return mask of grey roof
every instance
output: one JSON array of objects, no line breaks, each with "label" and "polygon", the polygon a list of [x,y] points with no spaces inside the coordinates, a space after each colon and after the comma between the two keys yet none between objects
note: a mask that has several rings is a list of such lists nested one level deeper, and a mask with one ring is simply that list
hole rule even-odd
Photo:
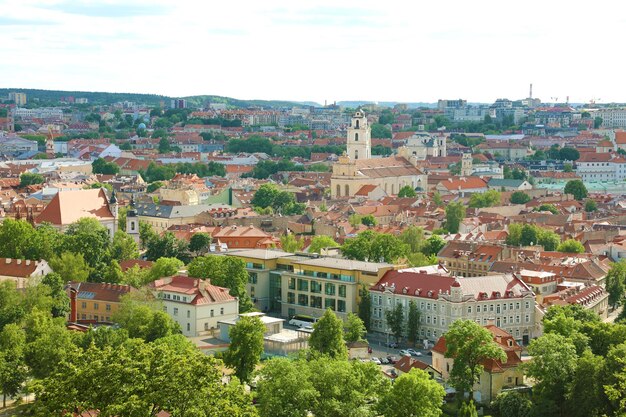
[{"label": "grey roof", "polygon": [[266,249],[231,249],[223,254],[228,255],[246,257],[267,260],[290,256],[294,254],[286,252],[280,250]]},{"label": "grey roof", "polygon": [[197,215],[203,212],[209,211],[221,208],[224,209],[228,209],[232,208],[228,205],[223,204],[193,205],[170,206],[164,205],[158,205],[151,203],[138,203],[136,206],[136,211],[138,216],[166,218],[183,218]]},{"label": "grey roof", "polygon": [[393,265],[386,263],[380,263],[361,261],[330,257],[320,257],[318,258],[309,259],[298,261],[299,264],[312,266],[336,268],[346,270],[356,270],[370,272],[377,272],[382,268],[392,267]]},{"label": "grey roof", "polygon": [[495,187],[493,186],[499,187],[503,186],[504,187],[514,187],[516,188],[522,185],[525,181],[526,180],[516,179],[497,179],[493,178],[488,181],[488,186]]}]

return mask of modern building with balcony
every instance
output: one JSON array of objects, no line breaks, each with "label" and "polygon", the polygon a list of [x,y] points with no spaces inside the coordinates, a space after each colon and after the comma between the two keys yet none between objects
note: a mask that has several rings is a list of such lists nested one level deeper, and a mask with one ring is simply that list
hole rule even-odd
[{"label": "modern building with balcony", "polygon": [[249,250],[231,250],[223,255],[237,257],[245,261],[249,276],[247,289],[257,308],[262,311],[288,318],[298,314],[320,317],[327,308],[331,308],[344,320],[349,312],[356,313],[360,299],[362,285],[367,289],[379,280],[388,271],[394,269],[392,264],[358,261],[312,254],[295,254],[274,250],[253,249]]}]

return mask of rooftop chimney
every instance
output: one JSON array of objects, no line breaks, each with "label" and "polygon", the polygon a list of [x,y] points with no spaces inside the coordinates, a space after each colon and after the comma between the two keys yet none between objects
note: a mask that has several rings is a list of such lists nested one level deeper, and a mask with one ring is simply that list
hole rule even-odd
[{"label": "rooftop chimney", "polygon": [[72,287],[70,287],[70,320],[68,320],[72,323],[76,323],[77,321],[77,300],[76,302],[77,294],[77,290]]}]

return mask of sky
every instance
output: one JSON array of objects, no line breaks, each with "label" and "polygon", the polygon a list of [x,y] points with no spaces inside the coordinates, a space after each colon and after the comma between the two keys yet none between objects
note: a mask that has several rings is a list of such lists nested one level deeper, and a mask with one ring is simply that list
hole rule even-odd
[{"label": "sky", "polygon": [[179,97],[204,94],[228,96],[233,98],[327,102],[350,100],[421,102],[461,98],[474,102],[492,102],[498,98],[520,99],[528,96],[531,82],[534,96],[545,102],[564,101],[568,95],[571,102],[626,102],[626,84],[623,73],[625,61],[622,42],[626,18],[626,3],[607,0],[586,1],[530,0],[521,2],[449,0],[426,1],[278,0],[121,0],[99,1],[63,0],[0,0],[0,87],[54,89],[59,90],[151,93]]}]

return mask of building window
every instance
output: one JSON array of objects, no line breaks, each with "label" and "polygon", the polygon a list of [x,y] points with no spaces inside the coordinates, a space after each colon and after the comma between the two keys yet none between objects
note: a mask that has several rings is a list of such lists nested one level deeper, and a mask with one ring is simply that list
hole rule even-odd
[{"label": "building window", "polygon": [[257,284],[257,273],[253,272],[249,272],[248,282],[251,284]]},{"label": "building window", "polygon": [[338,293],[340,297],[345,298],[346,296],[346,285],[339,285],[338,288]]},{"label": "building window", "polygon": [[307,291],[308,293],[309,282],[308,280],[298,279],[298,291]]},{"label": "building window", "polygon": [[526,314],[525,317],[525,322],[528,323],[530,322],[530,318],[528,314]]},{"label": "building window", "polygon": [[106,304],[105,306],[105,310],[107,311],[111,311],[111,306],[110,304]]},{"label": "building window", "polygon": [[210,310],[210,317],[214,317],[214,310],[212,310],[214,309]]},{"label": "building window", "polygon": [[336,310],[336,306],[335,299],[330,298],[326,298],[325,301],[325,309],[331,308],[332,310]]},{"label": "building window", "polygon": [[481,307],[482,306],[478,305],[476,307],[476,312],[479,313],[481,312]]},{"label": "building window", "polygon": [[174,307],[173,312],[173,313],[176,317],[178,314],[178,308]]},{"label": "building window", "polygon": [[468,306],[467,310],[468,314],[471,314],[472,312],[472,307],[470,306]]},{"label": "building window", "polygon": [[288,289],[295,290],[296,286],[296,279],[290,276],[288,284]]},{"label": "building window", "polygon": [[190,310],[187,310],[187,318],[190,318]]},{"label": "building window", "polygon": [[310,299],[310,307],[322,309],[322,297],[318,296],[311,296]]},{"label": "building window", "polygon": [[187,323],[187,332],[190,332],[190,323]]},{"label": "building window", "polygon": [[325,286],[325,294],[328,295],[335,295],[335,291],[336,289],[335,284],[330,283],[326,283]]},{"label": "building window", "polygon": [[222,308],[224,307],[220,308],[220,315],[224,315],[224,308]]},{"label": "building window", "polygon": [[287,303],[292,304],[296,303],[295,302],[295,293],[289,292],[287,294]]},{"label": "building window", "polygon": [[529,301],[526,301],[525,304],[525,308],[528,309],[530,308],[530,304]]},{"label": "building window", "polygon": [[315,293],[321,293],[322,289],[322,284],[318,282],[314,281],[311,281],[310,284],[311,288],[310,292]]},{"label": "building window", "polygon": [[97,302],[96,304],[94,301],[94,310],[98,310],[99,306]]},{"label": "building window", "polygon": [[82,308],[85,309],[87,308],[87,304],[86,302],[82,302],[81,305]]},{"label": "building window", "polygon": [[305,306],[309,305],[308,304],[308,296],[304,294],[298,294],[298,305]]},{"label": "building window", "polygon": [[346,310],[346,304],[345,300],[338,300],[337,303],[337,311],[340,312],[345,312]]},{"label": "building window", "polygon": [[[354,140],[356,141],[360,140],[359,139],[358,133],[355,132]],[[358,124],[357,127],[358,129]]]}]

